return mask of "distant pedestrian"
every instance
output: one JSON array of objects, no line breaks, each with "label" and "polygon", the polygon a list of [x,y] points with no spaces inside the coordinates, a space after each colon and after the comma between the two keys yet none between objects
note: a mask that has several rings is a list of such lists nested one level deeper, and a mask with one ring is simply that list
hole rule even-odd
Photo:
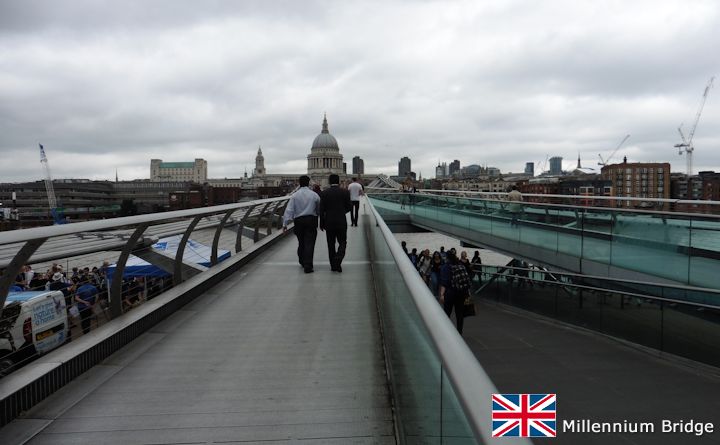
[{"label": "distant pedestrian", "polygon": [[406,255],[409,255],[408,248],[407,250],[407,245],[406,241],[401,241],[401,247],[402,249]]},{"label": "distant pedestrian", "polygon": [[327,240],[329,261],[332,271],[342,272],[341,264],[346,252],[347,240],[347,222],[346,213],[350,211],[352,207],[349,190],[339,188],[339,176],[336,174],[330,174],[329,179],[330,187],[321,193],[319,214],[320,216],[320,229],[325,231]]},{"label": "distant pedestrian", "polygon": [[482,281],[482,262],[479,251],[476,250],[472,259],[471,260],[471,264],[473,271],[476,274],[472,277],[477,276],[480,283],[481,285]]},{"label": "distant pedestrian", "polygon": [[303,175],[299,179],[300,188],[294,192],[289,201],[283,216],[283,231],[287,232],[287,227],[290,221],[294,221],[294,233],[298,240],[298,245],[297,254],[300,265],[303,266],[305,273],[313,273],[313,262],[314,248],[317,235],[318,219],[318,215],[320,200],[320,196],[309,188],[310,179],[307,175]]},{"label": "distant pedestrian", "polygon": [[348,190],[350,193],[350,199],[352,204],[351,217],[351,226],[358,226],[359,208],[360,201],[360,197],[364,194],[363,187],[358,181],[357,183],[357,178],[353,177],[351,182],[348,186]]},{"label": "distant pedestrian", "polygon": [[470,280],[465,267],[451,250],[447,255],[447,263],[441,268],[440,302],[443,306],[443,309],[449,318],[455,310],[456,326],[459,333],[462,334],[464,321],[464,304],[465,300],[469,295]]},{"label": "distant pedestrian", "polygon": [[414,267],[417,268],[417,263],[418,259],[417,248],[413,248],[408,256]]},{"label": "distant pedestrian", "polygon": [[430,255],[429,249],[426,249],[421,252],[421,254],[418,260],[417,268],[420,275],[423,279],[425,283],[429,285],[429,281],[430,271],[432,264],[432,258]]},{"label": "distant pedestrian", "polygon": [[522,198],[522,194],[518,189],[516,185],[513,185],[511,191],[507,194],[507,199],[512,202],[508,205],[508,210],[512,213],[511,226],[519,225],[517,221],[519,214],[523,211]]},{"label": "distant pedestrian", "polygon": [[432,260],[429,273],[429,284],[431,291],[436,298],[440,297],[439,296],[439,292],[441,273],[443,262],[442,258],[439,252],[435,251],[432,256]]}]

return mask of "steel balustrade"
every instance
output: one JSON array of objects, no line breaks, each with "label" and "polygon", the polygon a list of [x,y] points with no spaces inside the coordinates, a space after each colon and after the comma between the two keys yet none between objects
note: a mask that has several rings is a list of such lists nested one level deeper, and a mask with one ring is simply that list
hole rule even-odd
[{"label": "steel balustrade", "polygon": [[[139,246],[148,247],[161,236],[183,234],[175,261],[174,278],[176,284],[182,281],[182,254],[192,231],[201,228],[217,228],[212,247],[216,262],[220,233],[233,213],[243,210],[244,214],[240,221],[235,246],[235,253],[242,251],[241,235],[248,217],[253,213],[260,220],[267,216],[271,222],[273,216],[268,214],[287,204],[289,196],[257,200],[250,202],[110,219],[75,223],[57,226],[41,227],[4,232],[0,232],[0,258],[9,258],[0,264],[4,268],[0,277],[0,307],[3,307],[9,289],[23,266],[31,262],[46,261],[95,252],[121,249],[121,254],[114,277],[122,277],[128,257]],[[114,278],[110,295],[111,312],[115,317],[121,312],[120,289],[120,280]],[[52,248],[38,256],[38,250],[45,244]],[[190,225],[176,219],[194,218]],[[259,222],[255,231],[255,240],[259,239]],[[261,211],[254,212],[261,205]]]}]

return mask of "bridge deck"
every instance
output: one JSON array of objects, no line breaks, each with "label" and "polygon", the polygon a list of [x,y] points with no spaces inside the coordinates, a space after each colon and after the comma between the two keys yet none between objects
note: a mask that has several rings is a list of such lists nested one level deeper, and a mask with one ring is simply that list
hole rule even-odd
[{"label": "bridge deck", "polygon": [[349,227],[348,253],[342,275],[329,270],[324,232],[319,232],[315,253],[315,274],[305,274],[297,262],[295,237],[282,241],[231,278],[216,287],[28,413],[20,422],[45,419],[47,426],[28,443],[41,444],[260,442],[353,443],[395,443],[376,308],[372,292],[367,246],[362,229]]}]

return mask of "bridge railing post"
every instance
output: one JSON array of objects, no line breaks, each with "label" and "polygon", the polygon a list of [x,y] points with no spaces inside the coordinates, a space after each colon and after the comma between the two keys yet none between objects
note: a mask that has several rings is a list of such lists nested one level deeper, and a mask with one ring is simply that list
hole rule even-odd
[{"label": "bridge railing post", "polygon": [[235,253],[242,251],[242,234],[247,220],[255,208],[256,208],[257,204],[249,207],[244,214],[240,222],[239,222],[235,246]]},{"label": "bridge railing post", "polygon": [[119,258],[118,258],[109,289],[109,294],[110,316],[114,318],[122,314],[122,291],[123,277],[127,261],[131,253],[135,248],[138,241],[150,224],[148,223],[137,226],[122,250]]},{"label": "bridge railing post", "polygon": [[216,265],[218,262],[218,246],[221,234],[230,216],[237,210],[235,209],[226,212],[216,230],[214,235],[211,254],[211,265]]},{"label": "bridge railing post", "polygon": [[178,285],[184,281],[183,270],[183,262],[184,250],[192,232],[197,225],[204,216],[205,215],[199,215],[194,218],[184,233],[178,246],[175,258],[174,266],[173,283],[174,285]]},{"label": "bridge railing post", "polygon": [[27,241],[19,251],[15,255],[9,264],[5,268],[2,275],[0,277],[0,311],[1,313],[10,288],[23,266],[27,264],[30,258],[37,250],[48,238],[40,238]]}]

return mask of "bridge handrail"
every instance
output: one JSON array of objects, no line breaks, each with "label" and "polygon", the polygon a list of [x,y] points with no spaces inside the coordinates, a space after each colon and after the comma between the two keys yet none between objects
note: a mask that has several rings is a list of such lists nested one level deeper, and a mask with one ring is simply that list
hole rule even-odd
[{"label": "bridge handrail", "polygon": [[99,230],[104,230],[128,226],[135,226],[146,223],[155,223],[168,220],[198,216],[213,215],[231,210],[279,201],[288,200],[288,196],[283,197],[269,198],[240,203],[236,203],[216,206],[166,212],[148,214],[93,221],[88,221],[59,225],[39,227],[0,232],[0,246],[2,245],[46,238]]},{"label": "bridge handrail", "polygon": [[[407,256],[403,251],[388,227],[369,199],[369,206],[380,230],[400,271],[401,277],[408,289],[438,355],[470,425],[477,439],[487,443],[492,442],[492,432],[488,430],[492,413],[490,400],[482,395],[497,393],[497,389],[472,352],[442,310],[427,286],[421,279]],[[532,444],[529,440],[518,439],[517,443]]]},{"label": "bridge handrail", "polygon": [[[615,196],[575,195],[549,194],[543,194],[523,193],[523,197],[557,198],[564,199],[591,200],[589,199],[606,200],[614,200],[663,203],[676,204],[715,205],[720,206],[720,201],[706,200],[671,199],[663,198],[651,198]],[[455,190],[420,189],[417,193],[442,193],[446,194],[451,193],[459,194],[480,195],[495,196],[499,195],[504,197],[508,194],[505,192],[483,192]]]},{"label": "bridge handrail", "polygon": [[[125,242],[115,273],[119,277],[121,277],[129,254],[143,236],[149,236],[145,232],[153,223],[170,222],[175,220],[192,218],[185,228],[175,232],[184,234],[176,253],[174,277],[176,281],[182,281],[182,254],[190,234],[196,227],[202,218],[213,215],[224,215],[222,221],[218,221],[217,225],[222,226],[233,212],[244,208],[248,208],[243,219],[251,213],[260,216],[276,211],[282,203],[289,200],[289,195],[246,202],[199,208],[116,218],[94,221],[89,221],[59,225],[0,232],[0,248],[5,247],[17,248],[17,252],[12,255],[12,260],[4,268],[0,277],[0,309],[4,306],[10,286],[23,265],[28,263],[34,254],[46,241],[60,237],[119,228],[127,231],[128,238]],[[117,283],[110,292],[111,314],[116,317],[121,311],[119,298],[113,298],[120,294],[120,280],[112,280]],[[110,247],[110,242],[97,243],[91,251],[102,251]],[[213,253],[216,256],[219,236],[218,231],[212,245]],[[76,252],[81,250],[81,246],[76,247]],[[78,239],[79,244],[83,243],[83,239]],[[213,255],[213,263],[217,260]],[[262,209],[256,213],[256,209]]]},{"label": "bridge handrail", "polygon": [[[718,304],[699,303],[695,301],[664,297],[659,296],[648,293],[638,293],[625,290],[599,287],[571,282],[558,283],[564,286],[568,286],[590,290],[610,292],[624,295],[628,297],[638,297],[670,303],[679,303],[700,308],[712,309],[716,310],[720,309],[720,290],[716,289],[669,283],[652,282],[581,274],[551,270],[543,270],[535,268],[501,265],[480,264],[472,266],[473,271],[487,275],[495,275],[500,276],[510,274],[510,271],[515,272],[520,271],[529,273],[526,275],[522,275],[521,278],[537,282],[556,283],[559,282],[529,277],[530,273],[540,274],[544,273],[571,278],[587,279],[611,283],[677,290],[678,291],[710,294],[718,297]],[[507,272],[492,271],[492,269],[503,269]],[[521,275],[513,273],[514,278]]]},{"label": "bridge handrail", "polygon": [[[687,217],[720,220],[720,215],[715,214],[669,211],[614,207],[602,207],[583,205],[574,205],[528,201],[522,201],[523,206],[585,210],[591,210],[623,214],[640,214],[679,217]],[[423,190],[411,195],[450,197],[496,202],[504,204],[511,203],[506,198],[506,193],[429,190]],[[611,200],[650,201],[650,198],[600,197],[588,196],[566,195],[523,194],[523,197],[549,197],[584,200],[600,198]],[[674,204],[683,204],[688,203],[697,205],[714,204],[720,205],[720,202],[714,201],[661,200],[657,201]],[[369,192],[375,197],[384,195],[397,196],[399,192],[388,193],[388,189],[377,189],[385,193]],[[465,196],[470,193],[483,196]]]}]

